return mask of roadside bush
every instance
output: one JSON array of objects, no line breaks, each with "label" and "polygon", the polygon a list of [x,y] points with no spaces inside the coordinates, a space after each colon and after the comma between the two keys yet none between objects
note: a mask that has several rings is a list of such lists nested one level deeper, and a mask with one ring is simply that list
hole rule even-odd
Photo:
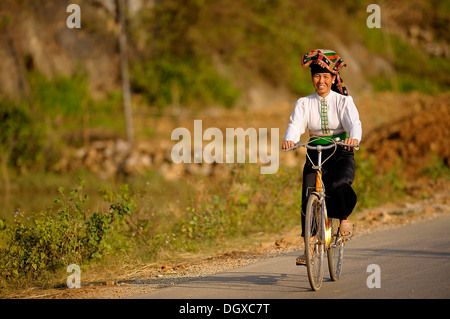
[{"label": "roadside bush", "polygon": [[4,245],[0,249],[0,276],[7,279],[28,278],[37,279],[43,275],[73,263],[80,265],[100,257],[116,248],[121,244],[114,232],[114,226],[120,229],[120,221],[134,209],[134,203],[129,194],[128,186],[123,186],[119,194],[115,194],[109,191],[104,191],[106,200],[110,200],[110,209],[106,212],[95,212],[90,215],[83,206],[88,199],[82,192],[82,184],[79,188],[71,190],[68,197],[63,187],[58,189],[60,196],[55,202],[59,206],[54,210],[43,211],[27,217],[21,212],[16,212],[12,222],[9,226],[7,221],[2,233]]},{"label": "roadside bush", "polygon": [[400,197],[405,194],[405,188],[406,182],[404,177],[402,174],[402,165],[400,161],[390,170],[384,174],[377,173],[376,159],[374,155],[368,156],[363,147],[355,154],[356,164],[356,174],[354,186],[354,189],[358,197],[358,208],[366,208],[374,206],[387,201],[391,201],[396,196]]}]

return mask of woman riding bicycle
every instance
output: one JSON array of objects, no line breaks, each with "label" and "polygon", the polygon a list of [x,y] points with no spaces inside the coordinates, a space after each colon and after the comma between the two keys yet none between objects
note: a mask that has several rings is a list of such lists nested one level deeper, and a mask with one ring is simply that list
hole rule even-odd
[{"label": "woman riding bicycle", "polygon": [[[329,50],[318,49],[305,54],[301,64],[305,68],[309,66],[311,70],[312,82],[316,92],[311,95],[299,99],[296,103],[288,124],[282,148],[287,150],[300,140],[301,136],[308,127],[311,139],[309,143],[320,144],[330,144],[325,139],[321,141],[320,137],[340,137],[345,143],[357,146],[361,140],[362,128],[358,111],[351,96],[349,96],[339,72],[342,67],[346,66],[342,59],[333,51]],[[327,213],[329,217],[340,219],[340,231],[342,236],[350,237],[353,233],[353,225],[348,219],[356,204],[357,197],[351,186],[354,180],[355,172],[355,161],[352,147],[338,147],[332,157],[323,163],[322,176],[327,195],[326,199]],[[304,237],[305,213],[306,205],[308,200],[309,190],[315,187],[316,173],[310,161],[306,161],[303,170],[302,201],[302,237]],[[317,151],[307,150],[308,154],[314,163],[317,157]],[[304,265],[306,261],[304,254],[296,259],[297,265]],[[328,158],[334,150],[323,151],[324,158]]]}]

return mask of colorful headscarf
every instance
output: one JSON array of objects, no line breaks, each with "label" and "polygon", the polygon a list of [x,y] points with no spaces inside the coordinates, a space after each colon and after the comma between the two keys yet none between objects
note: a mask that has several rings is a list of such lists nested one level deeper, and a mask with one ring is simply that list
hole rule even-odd
[{"label": "colorful headscarf", "polygon": [[344,95],[348,95],[348,91],[345,86],[339,72],[341,68],[347,65],[339,55],[335,52],[331,50],[321,49],[317,49],[309,52],[303,56],[302,63],[303,69],[311,65],[309,64],[318,64],[322,67],[325,68],[335,75],[337,80],[333,85],[331,89],[336,92]]}]

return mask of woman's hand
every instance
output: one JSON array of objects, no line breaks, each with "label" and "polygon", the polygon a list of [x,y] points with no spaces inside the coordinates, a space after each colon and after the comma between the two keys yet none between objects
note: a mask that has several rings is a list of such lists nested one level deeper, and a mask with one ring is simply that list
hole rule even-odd
[{"label": "woman's hand", "polygon": [[[359,140],[358,139],[354,139],[347,137],[344,141],[345,144],[349,144],[354,145],[353,147],[358,146],[359,142]],[[352,147],[348,146],[344,146],[344,147],[346,150],[350,150]]]},{"label": "woman's hand", "polygon": [[282,149],[286,150],[287,149],[294,146],[296,144],[292,141],[284,141],[282,145]]}]

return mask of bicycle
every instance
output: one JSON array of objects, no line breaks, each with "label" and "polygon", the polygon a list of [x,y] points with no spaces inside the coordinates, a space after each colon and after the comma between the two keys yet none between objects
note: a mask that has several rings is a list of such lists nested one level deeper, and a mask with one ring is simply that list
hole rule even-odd
[{"label": "bicycle", "polygon": [[[305,253],[307,270],[309,281],[311,288],[315,291],[319,290],[323,282],[324,270],[324,253],[327,252],[328,265],[330,276],[332,281],[337,281],[340,277],[342,269],[344,245],[349,238],[341,235],[339,230],[340,224],[339,219],[331,218],[327,217],[325,198],[325,187],[322,178],[322,167],[324,162],[333,156],[338,145],[354,147],[358,151],[358,146],[346,144],[337,136],[335,139],[322,137],[316,139],[325,139],[331,144],[325,145],[311,145],[298,142],[292,147],[285,150],[286,151],[292,150],[301,147],[312,150],[316,150],[318,154],[316,166],[306,151],[306,154],[316,172],[316,184],[312,192],[310,193],[305,212]],[[335,149],[332,154],[322,162],[322,151],[334,148]],[[309,142],[315,142],[314,137]]]}]

